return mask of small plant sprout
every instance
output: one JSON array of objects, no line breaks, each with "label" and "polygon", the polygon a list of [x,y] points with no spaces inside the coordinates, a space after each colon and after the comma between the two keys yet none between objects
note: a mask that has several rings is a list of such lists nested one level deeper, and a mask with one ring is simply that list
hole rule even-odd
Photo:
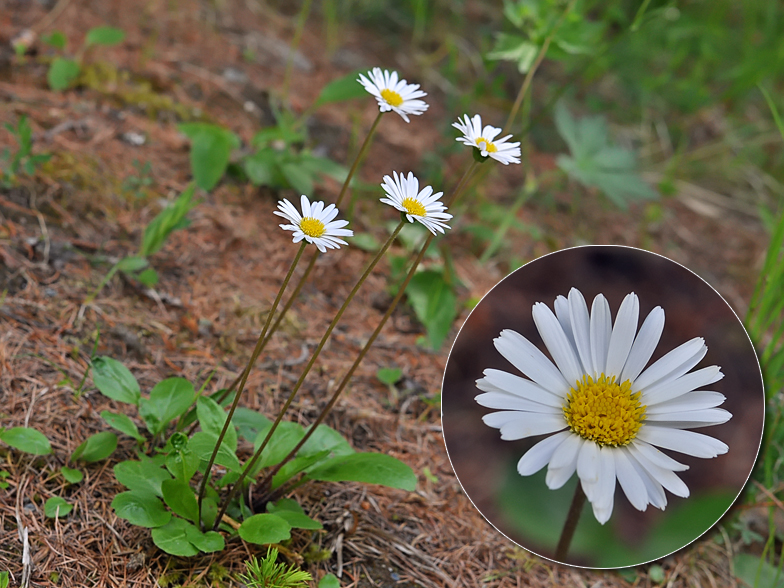
[{"label": "small plant sprout", "polygon": [[349,224],[346,220],[334,220],[339,211],[333,203],[325,207],[324,202],[318,201],[311,204],[306,196],[302,194],[301,199],[302,214],[286,199],[278,202],[278,210],[273,213],[284,218],[294,224],[279,225],[285,230],[293,231],[293,242],[298,243],[303,240],[316,246],[320,252],[325,253],[327,248],[336,249],[348,243],[338,237],[353,237],[353,230],[342,228]]},{"label": "small plant sprout", "polygon": [[396,71],[381,70],[377,66],[367,73],[367,77],[361,73],[358,79],[365,89],[376,98],[381,113],[393,111],[400,115],[406,122],[410,122],[408,115],[421,115],[428,109],[429,105],[419,98],[426,96],[426,92],[419,90],[419,84],[408,84],[405,79],[400,79]]},{"label": "small plant sprout", "polygon": [[[555,363],[551,362],[535,345],[513,330],[505,330],[493,341],[498,352],[529,379],[496,369],[487,369],[476,385],[483,393],[475,398],[480,405],[499,410],[482,417],[486,425],[499,429],[503,440],[517,440],[536,435],[549,435],[526,452],[518,463],[518,473],[527,477],[548,466],[546,485],[551,489],[561,488],[576,471],[579,479],[573,504],[582,504],[587,496],[598,523],[605,524],[612,514],[616,479],[631,504],[640,511],[646,510],[648,503],[663,510],[667,503],[665,489],[680,497],[689,497],[689,489],[675,473],[689,468],[657,450],[657,446],[699,458],[713,458],[728,452],[728,446],[717,439],[686,429],[726,423],[733,415],[718,407],[726,399],[721,393],[696,390],[723,378],[718,365],[691,371],[705,356],[708,348],[699,336],[677,347],[645,369],[659,341],[664,325],[664,310],[660,307],[653,308],[638,331],[639,300],[633,292],[624,298],[613,326],[608,302],[601,293],[594,298],[590,314],[584,296],[574,287],[567,298],[560,295],[554,302],[555,313],[541,301],[533,306],[533,320]],[[563,561],[581,509],[570,509],[556,553],[556,559]]]},{"label": "small plant sprout", "polygon": [[445,222],[452,218],[451,214],[445,213],[446,207],[439,199],[444,194],[440,192],[434,193],[433,187],[427,186],[419,192],[419,181],[410,171],[407,176],[393,172],[393,178],[389,176],[384,176],[384,182],[381,186],[388,196],[379,200],[384,203],[388,204],[405,214],[408,221],[412,223],[416,220],[424,226],[435,235],[439,232],[443,234],[449,227]]},{"label": "small plant sprout", "polygon": [[275,547],[269,547],[266,555],[261,560],[257,560],[255,556],[251,556],[250,560],[245,562],[247,575],[240,574],[237,579],[251,588],[305,588],[312,579],[311,573],[298,569],[294,564],[277,563],[278,551]]},{"label": "small plant sprout", "polygon": [[481,116],[477,114],[471,119],[465,114],[463,120],[458,119],[452,126],[458,129],[464,135],[456,140],[469,146],[478,149],[481,156],[486,160],[488,156],[506,165],[510,163],[520,164],[521,151],[519,142],[508,142],[512,135],[508,135],[499,139],[495,139],[502,131],[501,129],[490,125],[482,126]]}]

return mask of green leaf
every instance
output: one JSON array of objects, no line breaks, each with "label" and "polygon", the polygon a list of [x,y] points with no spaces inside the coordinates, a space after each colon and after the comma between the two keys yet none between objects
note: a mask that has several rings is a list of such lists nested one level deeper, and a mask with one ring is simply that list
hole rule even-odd
[{"label": "green leaf", "polygon": [[235,410],[232,421],[238,429],[240,435],[248,441],[253,442],[258,435],[259,431],[268,429],[272,422],[266,417],[258,412],[252,410],[241,406]]},{"label": "green leaf", "polygon": [[197,500],[193,491],[188,484],[173,479],[163,481],[162,488],[164,502],[169,506],[174,513],[193,522],[197,522],[198,514],[198,509]]},{"label": "green leaf", "polygon": [[51,64],[47,74],[47,80],[50,88],[57,91],[66,89],[72,85],[79,75],[80,71],[80,66],[76,61],[60,57],[56,57]]},{"label": "green leaf", "polygon": [[435,350],[439,349],[448,335],[452,325],[457,315],[457,298],[450,284],[445,281],[441,272],[430,270],[415,273],[406,290],[407,299],[414,310],[417,317],[426,328],[429,347]]},{"label": "green leaf", "polygon": [[382,244],[370,233],[358,233],[353,236],[351,240],[351,244],[365,251],[372,252],[378,251]]},{"label": "green leaf", "polygon": [[273,477],[270,489],[275,490],[298,473],[312,469],[317,464],[330,457],[330,450],[323,450],[317,453],[305,456],[298,456],[286,462]]},{"label": "green leaf", "polygon": [[301,194],[313,194],[313,183],[312,174],[301,165],[298,161],[283,163],[280,167],[282,173],[289,185],[296,191]]},{"label": "green leaf", "polygon": [[98,45],[110,46],[120,44],[125,38],[125,32],[122,30],[117,28],[106,26],[100,26],[89,30],[85,39],[85,45],[88,46],[97,44]]},{"label": "green leaf", "polygon": [[79,470],[63,466],[60,471],[64,479],[71,484],[76,484],[81,482],[84,477],[83,473]]},{"label": "green leaf", "polygon": [[93,383],[103,395],[111,399],[130,404],[138,405],[140,397],[140,389],[137,381],[128,369],[121,363],[109,357],[102,356],[91,359]]},{"label": "green leaf", "polygon": [[396,384],[402,377],[402,368],[380,368],[377,372],[376,377],[383,383],[389,386]]},{"label": "green leaf", "polygon": [[121,271],[128,273],[135,272],[147,267],[149,264],[148,260],[142,257],[136,256],[129,256],[124,258],[117,264],[117,268]]},{"label": "green leaf", "polygon": [[103,410],[100,414],[102,418],[106,421],[109,426],[135,439],[140,442],[144,442],[144,437],[140,434],[136,425],[127,415],[123,414],[113,413],[107,410]]},{"label": "green leaf", "polygon": [[284,498],[274,503],[271,502],[267,503],[267,512],[274,514],[286,521],[292,528],[297,528],[313,530],[322,529],[322,524],[306,515],[300,504],[295,499]]},{"label": "green leaf", "polygon": [[[197,400],[197,413],[200,426],[203,431],[218,437],[226,421],[227,414],[221,406],[214,400],[208,397],[201,396]],[[236,452],[237,446],[237,435],[235,427],[232,425],[227,428],[223,441],[229,449]]]},{"label": "green leaf", "polygon": [[197,555],[199,551],[191,542],[188,538],[187,529],[192,526],[184,520],[176,518],[172,518],[164,526],[159,526],[151,531],[153,541],[161,550],[172,555],[186,557]]},{"label": "green leaf", "polygon": [[191,543],[201,551],[205,553],[210,553],[223,550],[225,547],[225,541],[220,533],[213,531],[209,531],[202,533],[195,525],[189,525],[186,529],[186,536]]},{"label": "green leaf", "polygon": [[736,577],[749,587],[756,588],[784,588],[784,574],[779,573],[777,567],[772,565],[767,561],[758,556],[746,553],[740,553],[734,556],[733,563],[734,571]]},{"label": "green leaf", "polygon": [[[206,496],[202,502],[202,518],[205,528],[211,528],[214,524],[217,518],[218,508],[216,499]],[[210,488],[208,487],[207,495],[210,491]]]},{"label": "green leaf", "polygon": [[73,452],[70,458],[71,461],[82,460],[88,462],[96,462],[107,458],[114,452],[117,446],[118,440],[117,436],[111,432],[104,431],[93,435],[89,437],[78,446]]},{"label": "green leaf", "polygon": [[358,98],[367,97],[368,94],[358,79],[360,73],[366,74],[368,70],[362,69],[351,72],[348,74],[332,81],[323,87],[313,106],[317,107],[327,103],[340,102]]},{"label": "green leaf", "polygon": [[141,398],[139,402],[139,414],[144,419],[148,429],[153,435],[157,435],[165,429],[169,422],[186,412],[193,402],[196,394],[193,384],[184,378],[175,377],[166,379],[160,382],[152,389],[149,399]]},{"label": "green leaf", "polygon": [[239,138],[232,132],[220,126],[200,122],[179,124],[178,129],[190,139],[192,144],[190,157],[192,173],[197,186],[209,192],[218,182],[225,173],[232,150],[240,146]]},{"label": "green leaf", "polygon": [[181,451],[171,453],[166,458],[166,467],[173,476],[181,482],[188,483],[199,467],[201,460],[191,449],[186,449]]},{"label": "green leaf", "polygon": [[340,456],[349,455],[355,453],[354,449],[352,448],[342,434],[327,425],[322,424],[317,427],[315,432],[311,435],[299,451],[298,455],[305,456],[312,455],[327,450],[334,456]]},{"label": "green leaf", "polygon": [[650,566],[648,570],[648,576],[651,581],[656,584],[661,584],[665,579],[665,573],[663,568],[659,564],[655,564]]},{"label": "green leaf", "polygon": [[47,500],[44,506],[44,513],[47,518],[51,518],[64,517],[72,511],[73,505],[70,504],[62,498],[54,495]]},{"label": "green leaf", "polygon": [[488,59],[510,61],[516,64],[519,72],[524,74],[528,72],[532,65],[540,49],[538,46],[522,36],[501,33],[497,35],[495,49],[487,54]]},{"label": "green leaf", "polygon": [[146,258],[160,250],[168,237],[173,231],[185,227],[187,223],[186,214],[197,205],[193,200],[193,196],[195,189],[195,185],[191,184],[178,196],[175,201],[159,212],[153,220],[145,228],[140,249],[139,256]]},{"label": "green leaf", "polygon": [[246,519],[239,528],[238,532],[241,538],[248,542],[263,545],[277,543],[290,538],[290,525],[283,519],[278,516],[271,514],[257,514]]},{"label": "green leaf", "polygon": [[53,31],[51,34],[42,36],[41,39],[44,43],[61,50],[65,48],[67,41],[66,36],[60,31]]},{"label": "green leaf", "polygon": [[[205,432],[197,432],[190,438],[189,447],[201,461],[208,462],[217,443],[217,435],[211,435]],[[234,471],[239,471],[241,467],[235,453],[223,442],[216,456],[215,463],[222,465]]]},{"label": "green leaf", "polygon": [[340,588],[340,583],[338,579],[334,574],[328,573],[320,580],[318,584],[318,588]]},{"label": "green leaf", "polygon": [[336,457],[331,459],[309,472],[309,477],[314,480],[331,481],[354,481],[381,485],[411,491],[415,490],[417,478],[413,471],[409,466],[389,455],[377,453],[355,453],[351,455]]},{"label": "green leaf", "polygon": [[136,279],[143,284],[149,287],[151,287],[157,284],[159,280],[158,274],[153,268],[148,268],[136,275]]},{"label": "green leaf", "polygon": [[263,148],[243,160],[243,169],[252,183],[257,186],[262,186],[281,187],[285,181],[279,169],[279,161],[281,153],[271,148]]},{"label": "green leaf", "polygon": [[[278,464],[297,444],[304,436],[304,428],[299,424],[288,421],[282,421],[279,424],[264,450],[261,456],[254,467],[254,471],[257,472],[266,467]],[[261,431],[260,431],[254,442],[254,450],[258,450],[266,437],[272,425]]]},{"label": "green leaf", "polygon": [[141,461],[129,460],[121,462],[115,465],[113,469],[116,480],[131,490],[151,494],[162,497],[162,483],[167,480],[171,479],[170,473],[155,464],[153,460],[144,456]]},{"label": "green leaf", "polygon": [[50,442],[44,434],[32,428],[24,427],[15,427],[13,428],[4,430],[0,429],[0,440],[11,446],[24,452],[36,455],[47,455],[52,453]]},{"label": "green leaf", "polygon": [[124,519],[137,526],[149,528],[160,527],[167,524],[171,518],[171,513],[167,511],[159,499],[148,493],[134,490],[117,494],[113,500],[111,505],[118,517]]}]

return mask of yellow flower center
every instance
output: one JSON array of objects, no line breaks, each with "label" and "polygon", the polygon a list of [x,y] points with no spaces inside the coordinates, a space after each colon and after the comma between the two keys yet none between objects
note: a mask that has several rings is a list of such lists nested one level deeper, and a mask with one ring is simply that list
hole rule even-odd
[{"label": "yellow flower center", "polygon": [[304,217],[299,225],[303,233],[310,237],[315,238],[321,237],[326,231],[325,225],[322,221],[312,217]]},{"label": "yellow flower center", "polygon": [[563,410],[567,422],[571,430],[586,439],[591,440],[602,446],[624,447],[635,438],[645,418],[646,407],[640,403],[641,392],[631,393],[631,382],[627,380],[619,385],[616,381],[616,375],[609,378],[602,373],[596,381],[590,376],[586,375],[572,387],[567,397]]},{"label": "yellow flower center", "polygon": [[489,153],[493,153],[497,152],[497,147],[492,143],[481,137],[476,140],[476,142],[480,149],[484,148],[485,151]]},{"label": "yellow flower center", "polygon": [[404,100],[400,94],[392,90],[388,89],[382,89],[381,92],[381,97],[389,104],[394,107],[398,107],[402,105]]},{"label": "yellow flower center", "polygon": [[406,197],[402,202],[403,207],[406,209],[407,213],[415,216],[426,217],[426,210],[424,206],[418,201],[410,197]]}]

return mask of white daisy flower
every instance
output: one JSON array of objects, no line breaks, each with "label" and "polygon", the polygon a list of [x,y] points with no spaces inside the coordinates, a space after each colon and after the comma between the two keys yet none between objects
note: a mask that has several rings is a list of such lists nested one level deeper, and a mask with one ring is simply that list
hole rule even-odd
[{"label": "white daisy flower", "polygon": [[528,378],[489,368],[476,386],[485,393],[475,397],[480,406],[502,410],[482,417],[486,425],[500,429],[503,440],[515,440],[538,435],[550,435],[528,450],[518,462],[518,473],[529,476],[548,465],[546,480],[549,489],[561,488],[576,471],[597,520],[603,524],[612,516],[616,479],[633,507],[644,511],[649,503],[663,510],[667,503],[664,488],[679,497],[688,497],[689,489],[674,472],[689,469],[658,449],[662,448],[701,458],[713,458],[728,451],[728,446],[717,439],[685,429],[726,423],[732,414],[718,407],[726,398],[719,392],[696,390],[724,378],[718,365],[691,371],[708,352],[702,337],[693,339],[677,347],[645,369],[659,341],[664,325],[664,310],[659,306],[651,311],[637,333],[639,303],[636,294],[627,294],[620,307],[613,327],[608,303],[601,293],[594,299],[590,313],[581,292],[573,288],[567,298],[560,296],[555,300],[555,314],[542,302],[533,305],[533,319],[555,365],[537,347],[515,331],[505,330],[493,341],[497,350]]},{"label": "white daisy flower", "polygon": [[337,249],[342,245],[348,244],[338,237],[352,237],[354,231],[342,228],[349,224],[347,220],[332,220],[338,215],[338,210],[333,203],[325,207],[325,203],[321,201],[310,202],[306,196],[302,194],[301,199],[302,215],[293,204],[286,199],[278,202],[278,210],[273,212],[294,224],[283,224],[279,225],[282,229],[293,231],[293,242],[297,243],[304,239],[309,243],[315,244],[322,253],[328,248]]},{"label": "white daisy flower", "polygon": [[381,112],[393,111],[400,115],[406,122],[410,122],[407,115],[420,115],[428,109],[429,105],[419,98],[426,96],[426,92],[419,90],[419,84],[408,84],[405,80],[399,79],[397,71],[382,70],[376,67],[365,75],[360,74],[358,80],[369,93],[376,97]]},{"label": "white daisy flower", "polygon": [[384,203],[388,204],[405,214],[409,222],[418,221],[435,235],[439,232],[444,233],[444,229],[451,228],[444,223],[454,216],[443,211],[447,209],[439,200],[443,192],[433,193],[433,188],[428,186],[419,192],[419,182],[412,172],[408,172],[408,178],[393,171],[394,179],[389,176],[384,176],[384,182],[381,186],[389,197],[379,199]]},{"label": "white daisy flower", "polygon": [[509,135],[499,139],[495,138],[501,133],[501,129],[488,125],[482,127],[481,116],[477,114],[471,120],[466,114],[463,119],[451,125],[464,134],[460,137],[455,140],[478,149],[483,157],[490,157],[506,165],[510,163],[520,163],[521,150],[519,142],[510,143],[506,142],[513,136]]}]

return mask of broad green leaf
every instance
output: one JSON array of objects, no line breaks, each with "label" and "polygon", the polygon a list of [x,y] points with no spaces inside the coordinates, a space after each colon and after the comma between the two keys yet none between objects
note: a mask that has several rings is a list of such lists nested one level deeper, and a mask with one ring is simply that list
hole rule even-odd
[{"label": "broad green leaf", "polygon": [[324,86],[314,104],[314,108],[328,103],[340,102],[369,96],[367,92],[358,80],[360,73],[367,74],[367,70],[363,69],[351,72],[344,76],[330,82]]},{"label": "broad green leaf", "polygon": [[171,513],[166,510],[162,502],[156,497],[148,493],[134,490],[117,494],[113,500],[111,505],[118,517],[126,520],[135,525],[148,528],[160,527],[167,524],[171,518]]},{"label": "broad green leaf", "polygon": [[172,555],[186,557],[197,555],[199,551],[190,541],[187,534],[187,528],[191,526],[190,523],[178,518],[172,518],[164,525],[153,529],[151,533],[153,541],[161,550]]},{"label": "broad green leaf", "polygon": [[53,31],[52,33],[47,35],[43,35],[41,38],[42,41],[47,44],[58,49],[62,50],[66,47],[67,40],[66,36],[60,31]]},{"label": "broad green leaf", "polygon": [[175,201],[159,212],[156,216],[145,228],[140,249],[139,256],[145,258],[151,256],[162,248],[167,238],[173,231],[187,226],[187,213],[197,204],[193,200],[195,185],[191,184],[178,196]]},{"label": "broad green leaf", "polygon": [[[202,518],[205,528],[212,528],[217,517],[218,511],[218,507],[216,499],[207,495],[202,502]],[[208,488],[207,494],[209,495],[211,488]]]},{"label": "broad green leaf", "polygon": [[179,130],[189,138],[192,144],[190,157],[193,176],[197,185],[206,191],[210,191],[218,182],[225,173],[232,150],[240,146],[239,138],[232,132],[222,127],[208,123],[196,122],[194,123],[183,123],[178,126]]},{"label": "broad green leaf", "polygon": [[295,500],[287,498],[283,498],[274,503],[271,502],[267,503],[267,512],[274,514],[286,521],[292,528],[298,528],[314,530],[323,528],[322,524],[306,515],[300,504]]},{"label": "broad green leaf", "polygon": [[129,460],[121,462],[115,465],[113,469],[116,479],[130,490],[151,494],[162,497],[162,483],[166,480],[170,480],[171,476],[168,472],[157,465],[150,458],[143,458],[142,461]]},{"label": "broad green leaf", "polygon": [[740,553],[735,555],[733,562],[733,566],[736,578],[740,580],[746,585],[751,588],[784,588],[784,575],[774,566],[760,556],[747,553]]},{"label": "broad green leaf", "polygon": [[198,509],[197,500],[193,491],[188,484],[172,479],[168,480],[164,480],[162,484],[162,489],[164,502],[169,506],[174,513],[195,523],[198,517]]},{"label": "broad green leaf", "polygon": [[103,460],[109,457],[115,450],[117,446],[118,440],[117,436],[111,432],[104,431],[93,435],[89,437],[78,446],[73,452],[70,458],[71,461],[81,460],[88,462],[95,462]]},{"label": "broad green leaf", "polygon": [[[266,446],[259,459],[254,467],[254,471],[257,472],[266,467],[278,464],[297,444],[304,437],[304,428],[299,424],[288,421],[281,421]],[[254,450],[258,450],[266,437],[272,425],[261,431],[260,431],[254,442]]]},{"label": "broad green leaf", "polygon": [[430,270],[415,273],[406,290],[406,295],[419,320],[426,327],[428,343],[431,348],[435,350],[439,349],[448,335],[452,325],[457,315],[457,298],[450,284],[445,281],[441,272]]},{"label": "broad green leaf", "polygon": [[85,45],[88,46],[97,44],[99,45],[110,46],[120,44],[125,38],[125,32],[120,29],[108,26],[100,26],[90,29],[88,32],[85,39]]},{"label": "broad green leaf", "polygon": [[307,170],[297,161],[282,163],[280,168],[283,175],[290,186],[296,191],[301,194],[313,194],[313,175]]},{"label": "broad green leaf", "polygon": [[71,86],[80,74],[80,66],[76,61],[60,57],[56,57],[51,64],[47,74],[47,80],[51,89],[56,90],[64,90]]},{"label": "broad green leaf", "polygon": [[166,379],[160,382],[152,389],[149,399],[141,398],[139,405],[139,414],[144,419],[148,429],[155,436],[164,430],[170,421],[178,417],[188,410],[195,398],[196,393],[192,383],[185,379],[176,377]]},{"label": "broad green leaf", "polygon": [[135,439],[140,442],[144,442],[144,437],[140,434],[136,425],[127,415],[123,414],[113,413],[107,410],[105,410],[100,413],[102,418],[113,428]]},{"label": "broad green leaf", "polygon": [[257,148],[264,148],[274,144],[279,147],[282,144],[287,146],[297,143],[303,143],[307,140],[305,134],[301,131],[291,128],[291,126],[278,124],[260,130],[256,132],[251,140],[251,144]]},{"label": "broad green leaf", "polygon": [[[217,436],[202,432],[197,432],[191,438],[188,446],[190,450],[204,462],[208,462],[212,454],[217,443]],[[241,467],[235,453],[223,442],[216,456],[215,463],[222,465],[234,471],[239,471]]]},{"label": "broad green leaf", "polygon": [[62,498],[54,495],[47,500],[44,506],[44,513],[47,518],[56,518],[65,516],[70,513],[74,506],[70,504]]},{"label": "broad green leaf", "polygon": [[340,588],[340,583],[338,578],[332,573],[328,573],[320,580],[318,584],[318,588]]},{"label": "broad green leaf", "polygon": [[63,466],[60,471],[64,479],[71,484],[76,484],[81,482],[84,477],[83,473],[79,470]]},{"label": "broad green leaf", "polygon": [[250,517],[243,522],[239,528],[238,532],[241,538],[248,542],[263,545],[277,543],[290,538],[290,526],[284,519],[272,514],[258,514]]},{"label": "broad green leaf", "polygon": [[532,65],[540,49],[537,45],[531,42],[526,38],[521,36],[503,33],[499,33],[496,40],[495,49],[487,54],[488,59],[510,61],[515,63],[520,73],[527,73]]},{"label": "broad green leaf", "polygon": [[123,364],[109,357],[101,356],[92,359],[92,376],[95,385],[102,394],[111,399],[130,404],[138,405],[140,397],[140,388],[135,378]]},{"label": "broad green leaf", "polygon": [[365,251],[372,252],[378,251],[382,244],[370,233],[355,233],[351,240],[351,244]]},{"label": "broad green leaf", "polygon": [[331,457],[329,449],[317,453],[305,456],[299,456],[294,458],[283,464],[279,471],[273,477],[271,487],[274,490],[299,473],[315,467],[315,465]]},{"label": "broad green leaf", "polygon": [[181,482],[188,483],[198,469],[201,460],[190,448],[185,450],[173,452],[166,457],[166,467],[173,476]]},{"label": "broad green leaf", "polygon": [[220,533],[213,531],[209,531],[202,533],[195,525],[189,525],[186,529],[186,536],[191,543],[201,551],[205,553],[210,553],[223,550],[225,547],[225,542],[223,537]]},{"label": "broad green leaf", "polygon": [[151,287],[157,284],[159,279],[156,271],[152,268],[148,268],[136,275],[136,279],[143,284],[147,286]]},{"label": "broad green leaf", "polygon": [[245,407],[240,406],[236,409],[232,420],[238,429],[240,435],[248,441],[253,443],[258,435],[259,431],[265,430],[270,426],[271,422],[268,418],[261,414]]},{"label": "broad green leaf", "polygon": [[380,368],[377,372],[376,377],[383,383],[389,386],[393,385],[401,379],[402,375],[402,369],[398,368]]},{"label": "broad green leaf", "polygon": [[117,268],[121,271],[128,273],[138,271],[148,266],[149,264],[148,260],[142,257],[136,256],[129,256],[124,258],[117,264]]},{"label": "broad green leaf", "polygon": [[333,456],[349,455],[355,452],[343,435],[334,429],[326,425],[322,424],[317,427],[315,432],[311,435],[299,451],[297,455],[306,456],[318,453],[324,450],[329,450]]},{"label": "broad green leaf", "polygon": [[0,429],[0,440],[11,446],[24,452],[36,455],[47,455],[53,452],[49,441],[45,435],[35,429],[27,427],[15,427],[10,429]]},{"label": "broad green leaf", "polygon": [[[226,422],[227,413],[216,401],[208,397],[201,396],[197,400],[197,414],[202,431],[206,432],[213,435],[217,438]],[[236,451],[237,445],[237,435],[235,427],[232,425],[227,428],[223,441],[232,451]]]},{"label": "broad green leaf", "polygon": [[417,479],[413,471],[409,466],[389,455],[377,453],[355,453],[351,455],[332,458],[311,471],[307,474],[311,479],[326,481],[354,481],[381,485],[411,491],[415,490]]},{"label": "broad green leaf", "polygon": [[[339,182],[343,183],[348,175],[348,169],[342,165],[333,161],[328,158],[316,156],[306,152],[302,152],[298,157],[300,166],[314,177],[320,175],[324,175],[332,178]],[[352,187],[355,183],[352,178]]]},{"label": "broad green leaf", "polygon": [[278,187],[282,185],[285,180],[282,176],[279,167],[280,152],[270,148],[262,148],[255,153],[246,157],[243,161],[243,169],[252,183],[257,186],[265,186]]}]

